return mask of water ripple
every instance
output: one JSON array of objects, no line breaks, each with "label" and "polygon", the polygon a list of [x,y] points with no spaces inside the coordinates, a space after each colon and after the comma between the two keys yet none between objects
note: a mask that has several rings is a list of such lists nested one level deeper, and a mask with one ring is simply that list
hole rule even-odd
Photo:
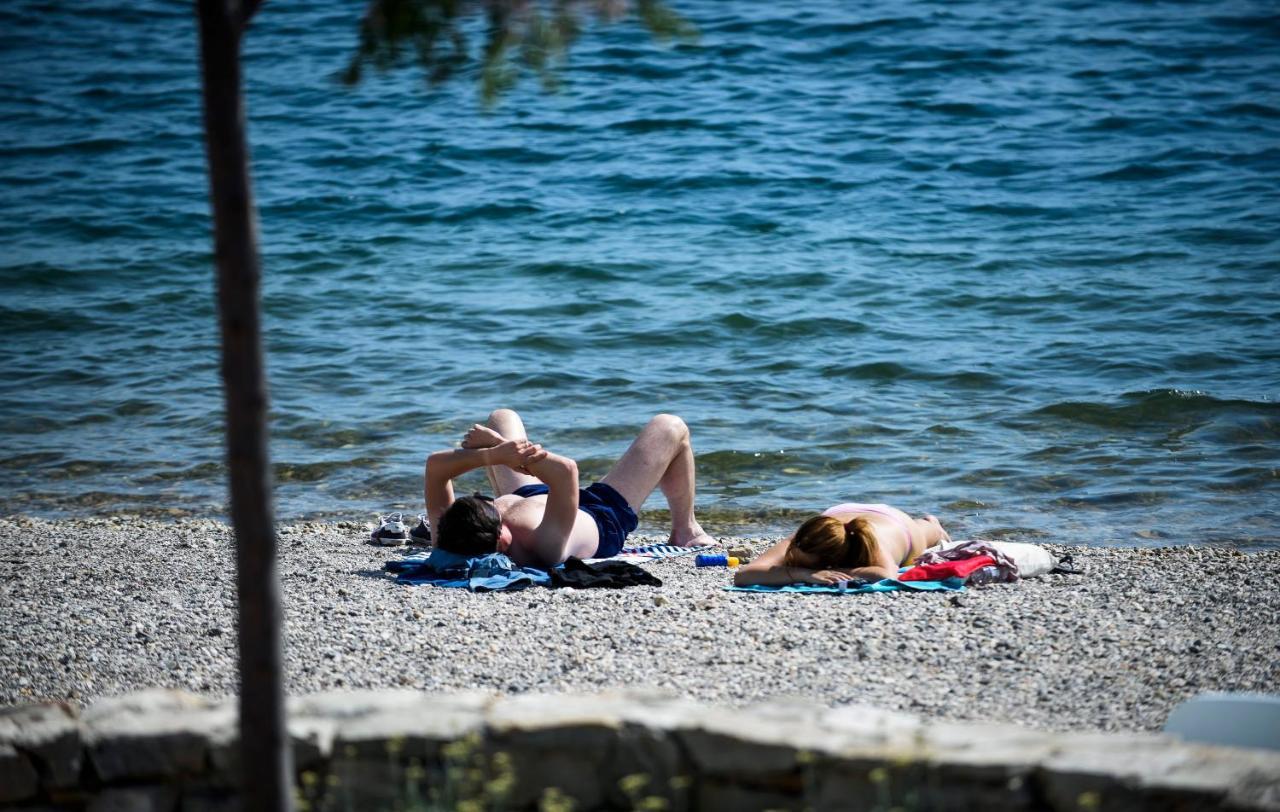
[{"label": "water ripple", "polygon": [[[540,96],[530,81],[488,112],[466,82],[430,89],[412,69],[344,90],[331,81],[356,46],[355,12],[331,6],[265,6],[245,42],[247,99],[261,227],[276,466],[281,515],[350,515],[419,501],[421,458],[499,404],[521,409],[535,435],[601,474],[653,411],[680,412],[693,428],[707,513],[728,525],[776,529],[828,501],[865,497],[943,513],[960,533],[1101,543],[1190,543],[1248,524],[1247,545],[1279,546],[1280,304],[1275,222],[1280,221],[1280,23],[1266,2],[1215,0],[1155,16],[1147,5],[1076,0],[1032,6],[875,2],[857,7],[685,0],[675,5],[704,32],[698,44],[656,44],[633,23],[589,29],[575,47],[560,95]],[[193,22],[188,9],[154,0],[124,6],[89,0],[70,11],[18,0],[0,9],[0,241],[0,331],[0,510],[218,513],[223,508],[221,394]]]}]

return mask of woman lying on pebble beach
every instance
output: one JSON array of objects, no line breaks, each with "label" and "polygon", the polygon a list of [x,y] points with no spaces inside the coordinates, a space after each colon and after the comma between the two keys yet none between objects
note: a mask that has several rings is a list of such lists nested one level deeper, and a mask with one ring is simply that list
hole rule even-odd
[{"label": "woman lying on pebble beach", "polygon": [[772,546],[755,560],[735,572],[734,585],[780,585],[800,582],[829,585],[856,578],[872,581],[896,577],[900,566],[907,565],[924,550],[950,538],[937,518],[930,514],[915,520],[902,511],[883,504],[844,503],[836,505],[805,521],[794,534]]}]

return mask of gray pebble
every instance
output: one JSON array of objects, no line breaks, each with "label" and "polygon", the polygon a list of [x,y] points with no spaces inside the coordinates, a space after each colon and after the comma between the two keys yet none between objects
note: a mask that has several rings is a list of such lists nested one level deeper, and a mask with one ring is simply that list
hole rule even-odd
[{"label": "gray pebble", "polygon": [[[361,522],[303,523],[281,528],[280,569],[286,621],[287,689],[295,695],[345,687],[503,691],[595,690],[640,685],[721,702],[747,703],[772,696],[800,696],[832,706],[867,703],[945,718],[1002,721],[1053,729],[1158,730],[1176,704],[1203,690],[1272,691],[1280,676],[1280,589],[1280,551],[1241,553],[1217,547],[1152,549],[1068,548],[1087,575],[1053,576],[951,594],[816,596],[725,592],[731,573],[724,568],[695,568],[690,557],[646,564],[665,585],[615,591],[530,589],[505,595],[400,585],[379,575],[384,562],[405,552],[367,545]],[[51,522],[0,518],[0,703],[71,699],[80,702],[150,686],[170,686],[222,697],[237,691],[234,549],[229,528],[211,520],[154,521],[127,517]],[[767,539],[729,539],[760,554]],[[60,542],[32,546],[31,527]]]}]

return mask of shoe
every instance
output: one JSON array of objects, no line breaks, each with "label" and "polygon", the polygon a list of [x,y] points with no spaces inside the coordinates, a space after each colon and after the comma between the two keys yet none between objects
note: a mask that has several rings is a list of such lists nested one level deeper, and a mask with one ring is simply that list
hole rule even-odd
[{"label": "shoe", "polygon": [[431,546],[431,534],[425,514],[418,514],[418,525],[409,531],[410,543],[425,546]]},{"label": "shoe", "polygon": [[393,513],[382,518],[379,527],[371,533],[371,543],[380,546],[397,546],[405,543],[409,538],[403,522],[402,513]]}]

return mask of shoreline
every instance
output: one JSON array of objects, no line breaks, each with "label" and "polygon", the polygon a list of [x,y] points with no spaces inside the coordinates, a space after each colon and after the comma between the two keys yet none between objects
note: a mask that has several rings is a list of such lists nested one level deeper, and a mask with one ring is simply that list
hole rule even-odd
[{"label": "shoreline", "polygon": [[[992,523],[980,517],[951,512],[952,505],[932,506],[892,501],[912,515],[935,512],[955,538],[973,538],[1063,546],[1117,549],[1183,547],[1208,548],[1246,552],[1280,551],[1280,537],[1274,533],[1274,522],[1254,533],[1244,532],[1207,538],[1155,528],[1131,527],[1118,536],[1113,523],[1097,536],[1088,536],[1088,527],[1111,520],[1107,516],[1066,511],[1059,515],[1059,532],[1050,533],[1027,525]],[[230,523],[229,514],[216,509],[167,505],[57,508],[11,501],[0,505],[0,520],[69,523],[119,520],[163,523],[190,522]],[[829,506],[824,501],[804,508],[746,509],[726,509],[698,506],[697,517],[713,536],[771,543],[793,531],[800,523]],[[425,508],[416,502],[412,506],[392,505],[377,509],[330,510],[276,514],[278,526],[357,525],[376,523],[380,516],[399,512],[411,521]],[[636,535],[657,537],[664,536],[668,514],[665,508],[645,506]]]},{"label": "shoreline", "polygon": [[[1176,704],[1202,691],[1274,691],[1280,669],[1280,551],[1243,552],[1215,547],[1128,548],[1045,545],[1057,553],[1069,550],[1086,575],[1054,575],[954,594],[816,595],[752,594],[725,591],[727,569],[696,569],[689,557],[645,564],[665,585],[614,590],[529,590],[501,595],[400,585],[384,577],[380,567],[406,549],[372,547],[363,522],[285,524],[280,531],[280,577],[285,604],[287,689],[292,695],[344,688],[413,688],[426,691],[579,692],[640,686],[737,706],[775,697],[799,697],[822,705],[870,704],[936,719],[1008,722],[1048,730],[1158,730]],[[0,522],[0,693],[3,704],[68,699],[78,703],[148,687],[172,687],[220,698],[236,692],[233,549],[229,527],[214,520],[156,521],[123,516],[59,522],[12,516]],[[760,550],[766,540],[732,538]]]}]

